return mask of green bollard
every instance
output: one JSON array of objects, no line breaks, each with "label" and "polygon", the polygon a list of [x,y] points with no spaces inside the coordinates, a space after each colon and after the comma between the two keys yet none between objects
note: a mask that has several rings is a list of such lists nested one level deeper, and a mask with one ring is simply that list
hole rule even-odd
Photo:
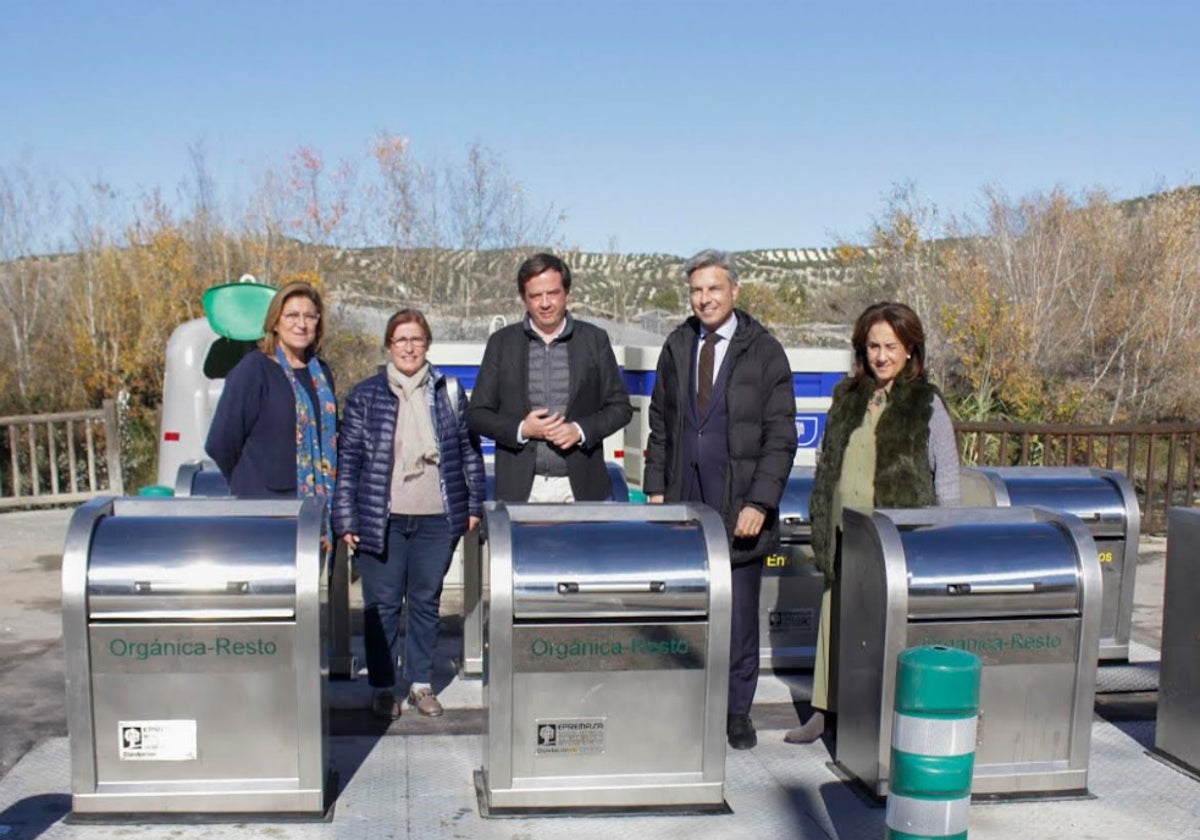
[{"label": "green bollard", "polygon": [[944,646],[908,648],[898,656],[890,766],[889,789],[886,812],[887,840],[966,840],[975,748],[982,662],[975,654]]}]

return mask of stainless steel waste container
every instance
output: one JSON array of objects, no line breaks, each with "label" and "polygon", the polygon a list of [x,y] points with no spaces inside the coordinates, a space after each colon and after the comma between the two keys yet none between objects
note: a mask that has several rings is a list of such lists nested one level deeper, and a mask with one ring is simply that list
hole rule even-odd
[{"label": "stainless steel waste container", "polygon": [[[466,678],[479,678],[483,672],[483,631],[487,599],[488,576],[487,546],[483,528],[466,533],[460,542],[463,562],[463,654],[460,662],[459,675]],[[606,462],[613,489],[613,502],[629,502],[629,489],[624,470],[618,463]],[[494,501],[494,463],[488,460],[485,464],[486,476],[486,498]]]},{"label": "stainless steel waste container", "polygon": [[[357,675],[357,660],[352,651],[350,612],[350,583],[349,560],[345,544],[338,540],[334,545],[335,556],[327,568],[328,582],[328,612],[327,635],[329,642],[328,673],[333,680],[353,680]],[[215,462],[205,459],[182,463],[178,469],[174,496],[179,497],[226,497],[230,495],[228,485]]]},{"label": "stainless steel waste container", "polygon": [[464,535],[460,542],[463,554],[463,653],[459,669],[460,676],[467,678],[477,678],[482,676],[484,667],[484,631],[488,589],[487,549],[482,526]]},{"label": "stainless steel waste container", "polygon": [[1200,533],[1200,510],[1175,507],[1168,512],[1168,534],[1162,624],[1162,639],[1155,749],[1193,774],[1200,774],[1200,673]]},{"label": "stainless steel waste container", "polygon": [[961,491],[963,505],[1040,506],[1075,514],[1089,529],[1095,542],[1103,580],[1103,601],[1099,640],[1099,659],[1104,660],[1128,660],[1140,526],[1140,512],[1135,491],[1127,477],[1116,471],[1082,467],[963,467],[961,473]]},{"label": "stainless steel waste container", "polygon": [[319,817],[325,810],[326,734],[323,669],[321,546],[322,504],[313,500],[150,499],[100,498],[79,507],[70,522],[63,559],[63,635],[65,647],[73,811],[80,814],[287,813]]},{"label": "stainless steel waste container", "polygon": [[980,719],[972,785],[973,794],[1022,795],[1086,793],[1101,600],[1100,573],[1091,534],[1076,516],[1041,508],[974,508],[844,511],[839,623],[836,763],[880,797],[887,792],[897,655],[909,646],[944,645],[970,651],[982,659]]},{"label": "stainless steel waste container", "polygon": [[808,513],[815,468],[797,466],[792,468],[779,508],[781,539],[780,551],[765,558],[760,595],[760,668],[764,670],[811,668],[815,660],[817,633],[824,582],[823,573],[816,567],[811,546],[811,521]]},{"label": "stainless steel waste container", "polygon": [[490,503],[486,514],[491,572],[484,692],[487,725],[482,769],[476,778],[481,812],[486,814],[546,809],[725,808],[723,795],[729,655],[730,589],[729,555],[723,527],[716,513],[702,505],[509,505]]}]

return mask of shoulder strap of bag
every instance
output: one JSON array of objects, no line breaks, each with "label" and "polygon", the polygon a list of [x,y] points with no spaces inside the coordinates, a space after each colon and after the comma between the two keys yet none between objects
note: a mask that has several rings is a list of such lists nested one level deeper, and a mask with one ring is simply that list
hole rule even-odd
[{"label": "shoulder strap of bag", "polygon": [[461,421],[459,404],[460,384],[458,378],[451,375],[446,375],[446,382],[447,396],[457,424]]}]

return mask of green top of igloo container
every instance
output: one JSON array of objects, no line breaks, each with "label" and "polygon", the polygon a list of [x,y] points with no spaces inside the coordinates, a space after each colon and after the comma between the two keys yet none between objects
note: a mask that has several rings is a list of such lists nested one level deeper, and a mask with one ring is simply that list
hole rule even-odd
[{"label": "green top of igloo container", "polygon": [[264,337],[263,326],[269,305],[277,291],[274,287],[254,282],[234,282],[211,287],[203,294],[202,303],[210,325],[219,335],[236,340],[251,341]]}]

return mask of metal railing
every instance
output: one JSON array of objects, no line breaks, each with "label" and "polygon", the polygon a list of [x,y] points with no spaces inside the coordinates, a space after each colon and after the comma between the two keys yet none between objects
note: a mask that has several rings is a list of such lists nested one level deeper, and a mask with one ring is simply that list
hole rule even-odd
[{"label": "metal railing", "polygon": [[1141,512],[1143,532],[1165,533],[1167,510],[1172,506],[1193,506],[1200,496],[1197,480],[1197,458],[1200,453],[1200,424],[1173,423],[1118,426],[1086,426],[961,422],[954,424],[963,464],[985,466],[1085,466],[1121,471],[1129,478],[1137,493]]},{"label": "metal railing", "polygon": [[38,415],[0,417],[0,509],[35,507],[82,502],[101,494],[124,495],[121,467],[121,451],[115,400],[105,400],[101,409]]}]

